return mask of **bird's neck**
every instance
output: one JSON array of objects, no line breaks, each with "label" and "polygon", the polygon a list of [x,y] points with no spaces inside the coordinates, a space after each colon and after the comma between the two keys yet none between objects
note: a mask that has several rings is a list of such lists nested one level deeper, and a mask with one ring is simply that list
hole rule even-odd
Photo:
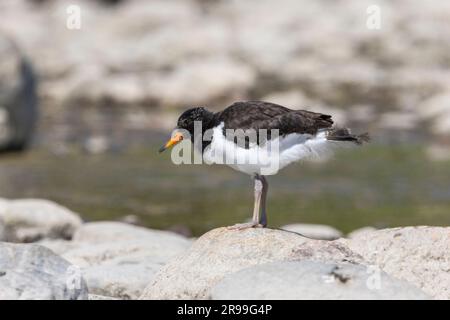
[{"label": "bird's neck", "polygon": [[211,112],[207,110],[205,110],[205,112],[203,115],[202,124],[202,126],[203,134],[206,130],[211,129],[216,126],[216,113]]}]

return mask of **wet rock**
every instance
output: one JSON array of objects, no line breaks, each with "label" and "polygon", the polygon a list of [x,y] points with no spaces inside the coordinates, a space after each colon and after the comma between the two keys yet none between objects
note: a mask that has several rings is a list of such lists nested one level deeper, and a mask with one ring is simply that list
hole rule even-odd
[{"label": "wet rock", "polygon": [[5,240],[12,242],[30,242],[39,240],[43,238],[55,238],[70,239],[75,231],[82,223],[80,217],[75,213],[51,201],[40,199],[21,199],[19,200],[2,200],[0,203],[0,217],[3,221],[4,225]]},{"label": "wet rock", "polygon": [[225,276],[245,268],[274,261],[297,260],[302,260],[306,259],[339,263],[343,262],[362,263],[361,257],[351,251],[344,245],[332,241],[312,240],[291,232],[269,229],[248,229],[239,231],[220,228],[206,233],[196,241],[188,251],[172,259],[158,272],[153,282],[149,284],[140,298],[145,299],[205,299],[210,297],[211,289]]},{"label": "wet rock", "polygon": [[384,271],[392,276],[409,282],[420,288],[426,293],[435,298],[442,299],[450,299],[450,228],[440,227],[422,227],[411,227],[387,229],[364,233],[349,240],[342,239],[338,240],[348,245],[350,249],[364,257],[369,263],[378,266]]},{"label": "wet rock", "polygon": [[21,150],[28,146],[32,139],[37,119],[37,105],[36,78],[32,69],[30,62],[25,59],[15,43],[0,34],[0,151]]},{"label": "wet rock", "polygon": [[276,262],[254,266],[226,276],[212,290],[211,299],[227,300],[231,299],[258,300],[272,299],[293,300],[326,300],[330,299],[335,300],[380,300],[417,299],[430,299],[427,295],[416,287],[406,282],[395,279],[383,272],[373,273],[365,266],[353,264],[336,264],[308,261]]},{"label": "wet rock", "polygon": [[78,269],[62,258],[56,255],[50,250],[42,246],[31,244],[22,244],[0,243],[0,300],[32,299],[67,300],[72,300],[87,299],[88,293],[86,285]]},{"label": "wet rock", "polygon": [[339,238],[343,235],[340,231],[330,226],[325,225],[313,224],[292,224],[286,225],[281,227],[281,229],[297,233],[308,238],[314,239],[329,240],[334,240]]}]

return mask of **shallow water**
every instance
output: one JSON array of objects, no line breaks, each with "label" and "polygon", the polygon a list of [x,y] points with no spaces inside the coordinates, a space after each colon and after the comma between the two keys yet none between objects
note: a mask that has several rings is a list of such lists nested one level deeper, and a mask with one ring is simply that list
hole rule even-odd
[{"label": "shallow water", "polygon": [[[136,215],[141,224],[155,228],[188,228],[196,236],[212,228],[241,222],[251,217],[253,201],[253,186],[250,178],[227,167],[202,165],[173,165],[170,160],[170,153],[159,155],[156,151],[159,146],[153,145],[146,149],[130,149],[125,152],[90,155],[75,151],[59,157],[46,151],[35,150],[24,154],[3,155],[0,159],[0,196],[9,198],[36,197],[48,198],[79,212],[85,220],[120,219],[128,215]],[[435,163],[427,161],[420,146],[372,146],[341,152],[331,161],[324,163],[300,163],[292,165],[269,179],[268,217],[270,226],[277,227],[284,224],[300,222],[329,224],[345,232],[362,226],[389,227],[407,225],[450,225],[450,162]]]}]

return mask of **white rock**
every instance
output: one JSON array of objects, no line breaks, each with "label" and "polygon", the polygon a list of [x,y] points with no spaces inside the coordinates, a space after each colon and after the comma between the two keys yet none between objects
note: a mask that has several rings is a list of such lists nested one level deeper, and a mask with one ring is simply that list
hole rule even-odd
[{"label": "white rock", "polygon": [[340,238],[343,234],[338,230],[328,225],[312,224],[292,224],[286,225],[281,227],[281,229],[289,231],[298,233],[305,237],[313,239],[330,240],[334,240]]},{"label": "white rock", "polygon": [[79,216],[75,213],[51,201],[39,199],[22,199],[9,201],[3,200],[0,204],[0,218],[3,219],[5,231],[7,235],[7,241],[16,242],[29,242],[38,240],[44,238],[60,238],[67,239],[71,238],[76,229],[80,226],[82,222]]},{"label": "white rock", "polygon": [[50,250],[42,246],[31,244],[22,244],[0,243],[0,300],[33,299],[66,300],[87,299],[88,295],[87,287],[80,273],[77,273],[77,269],[65,260],[55,254]]},{"label": "white rock", "polygon": [[387,229],[364,233],[359,236],[349,240],[343,239],[337,240],[346,244],[354,251],[358,253],[371,264],[378,266],[384,271],[390,275],[409,282],[420,288],[426,293],[435,298],[442,299],[450,299],[450,227],[428,227],[422,226],[420,227],[411,227]]},{"label": "white rock", "polygon": [[225,276],[229,274],[251,266],[275,261],[290,260],[314,260],[336,262],[350,262],[354,263],[363,261],[360,257],[349,250],[346,246],[334,241],[312,240],[291,232],[269,229],[249,229],[238,231],[219,228],[205,234],[197,240],[187,252],[173,259],[162,268],[155,277],[154,281],[148,285],[140,299],[204,299],[210,297],[210,290]]},{"label": "white rock", "polygon": [[[235,299],[240,300],[265,300],[269,299],[290,300],[330,300],[370,300],[429,299],[427,295],[416,287],[403,281],[392,278],[382,271],[375,276],[369,273],[367,267],[354,264],[334,264],[309,261],[292,262],[275,262],[251,267],[232,274],[228,275],[212,289],[212,299],[227,300]],[[376,277],[376,282],[370,279]]]}]

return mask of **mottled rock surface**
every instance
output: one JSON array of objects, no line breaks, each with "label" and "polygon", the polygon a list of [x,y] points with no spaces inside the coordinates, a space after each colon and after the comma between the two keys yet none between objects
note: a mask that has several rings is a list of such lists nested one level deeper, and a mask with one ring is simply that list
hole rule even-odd
[{"label": "mottled rock surface", "polygon": [[395,279],[383,272],[374,273],[365,266],[353,264],[337,264],[309,261],[305,260],[293,262],[275,262],[251,267],[228,275],[212,289],[211,299],[238,299],[253,300],[276,299],[303,300],[308,299],[319,300],[327,299],[372,300],[423,299],[429,298],[426,294],[416,287],[406,282]]},{"label": "mottled rock surface", "polygon": [[421,226],[419,227],[410,227],[387,229],[364,233],[349,240],[342,240],[350,249],[364,257],[365,260],[374,265],[378,266],[384,271],[392,276],[409,282],[415,285],[434,298],[443,299],[450,299],[450,227],[431,227]]}]

